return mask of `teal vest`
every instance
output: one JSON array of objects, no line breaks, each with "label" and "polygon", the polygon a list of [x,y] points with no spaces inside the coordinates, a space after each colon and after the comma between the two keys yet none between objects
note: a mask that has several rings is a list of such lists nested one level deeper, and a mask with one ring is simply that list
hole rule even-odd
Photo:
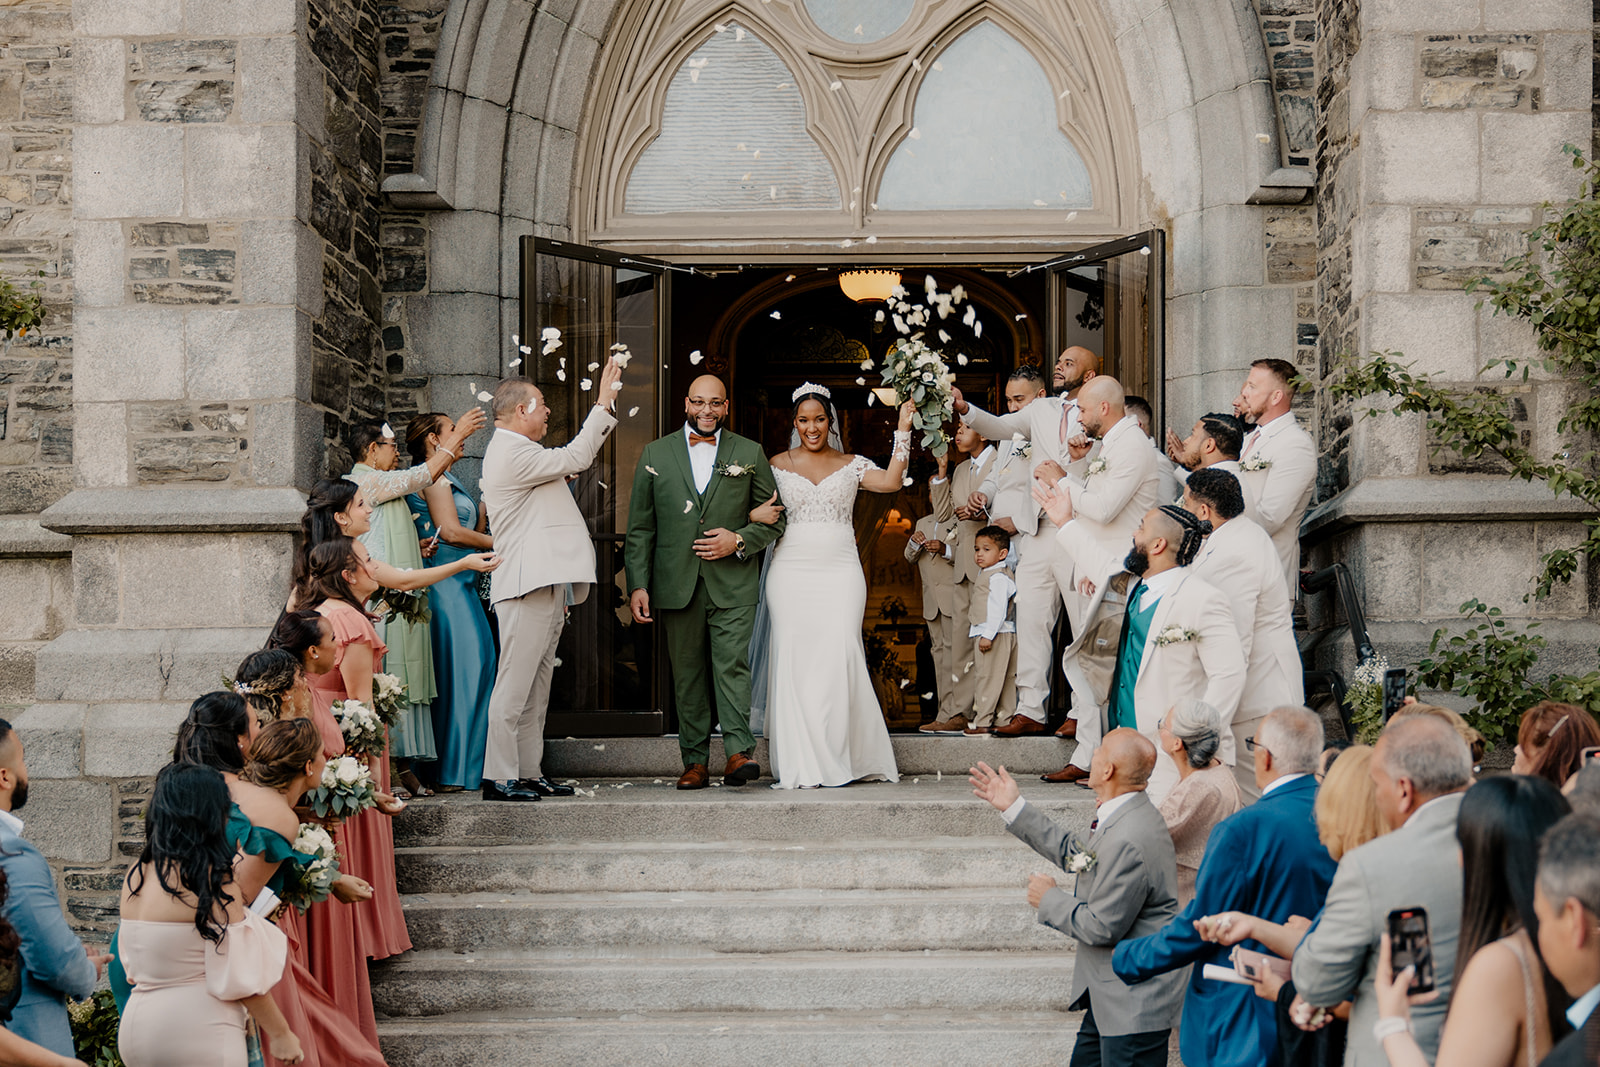
[{"label": "teal vest", "polygon": [[1144,648],[1158,599],[1152,599],[1147,605],[1144,600],[1145,587],[1141,582],[1130,595],[1129,608],[1124,617],[1108,710],[1108,728],[1128,727],[1137,729],[1134,695]]}]

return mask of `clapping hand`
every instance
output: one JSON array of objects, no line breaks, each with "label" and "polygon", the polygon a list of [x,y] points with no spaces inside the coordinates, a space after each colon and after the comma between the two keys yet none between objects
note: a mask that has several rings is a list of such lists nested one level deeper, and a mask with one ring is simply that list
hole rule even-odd
[{"label": "clapping hand", "polygon": [[997,771],[980,761],[976,766],[969,768],[969,782],[973,787],[973,794],[988,802],[999,811],[1004,812],[1020,797],[1020,789],[1015,781],[1002,765]]},{"label": "clapping hand", "polygon": [[1173,430],[1168,429],[1166,433],[1166,453],[1171,460],[1181,466],[1189,467],[1184,458],[1184,445],[1183,440],[1179,438]]},{"label": "clapping hand", "polygon": [[1072,520],[1074,512],[1070,494],[1062,491],[1052,482],[1037,477],[1033,484],[1032,495],[1035,500],[1058,527],[1064,527]]},{"label": "clapping hand", "polygon": [[621,384],[622,374],[622,368],[613,356],[607,360],[600,376],[597,394],[596,405],[609,409],[613,406]]}]

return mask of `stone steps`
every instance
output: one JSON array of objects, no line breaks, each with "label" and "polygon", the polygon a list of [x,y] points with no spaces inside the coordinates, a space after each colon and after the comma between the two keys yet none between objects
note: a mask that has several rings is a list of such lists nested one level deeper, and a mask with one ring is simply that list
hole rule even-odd
[{"label": "stone steps", "polygon": [[[586,795],[527,804],[484,803],[473,793],[420,799],[395,823],[398,870],[414,951],[371,968],[385,1054],[392,1067],[491,1067],[574,1061],[593,1064],[787,1064],[1064,1062],[1081,1017],[1065,1010],[1073,975],[1072,941],[1038,924],[1024,897],[1025,876],[1049,864],[1005,833],[999,815],[971,796],[963,772],[827,790],[777,791],[759,786],[678,792],[670,779],[579,779]],[[1088,791],[1023,780],[1029,798],[1065,824],[1085,830],[1093,811]]]},{"label": "stone steps", "polygon": [[556,1019],[512,1013],[474,1014],[448,1020],[407,1020],[382,1024],[384,1053],[391,1067],[513,1067],[565,1063],[643,1067],[749,1067],[754,1062],[769,1067],[827,1064],[936,1065],[947,1067],[1061,1064],[1069,1059],[1080,1016],[1076,1014],[1017,1012],[998,1014],[939,1009],[922,1012],[807,1013],[742,1015],[738,1013],[582,1015]]},{"label": "stone steps", "polygon": [[526,953],[500,958],[422,951],[373,968],[376,1010],[393,1018],[484,1012],[536,1012],[546,1015],[614,1013],[711,1012],[853,1012],[866,1003],[883,1012],[931,1011],[958,999],[965,1011],[1060,1011],[1066,1009],[1074,957],[1070,951],[1010,955],[988,952],[854,953],[803,952],[744,956],[715,955],[645,958],[632,954],[612,958],[576,959]]},{"label": "stone steps", "polygon": [[[890,734],[897,766],[904,779],[941,772],[963,776],[972,762],[981,759],[993,765],[1002,760],[1016,773],[1032,775],[1060,769],[1069,760],[1077,742],[1047,735],[1012,738],[985,736]],[[545,745],[544,770],[549,777],[592,776],[606,778],[677,778],[682,765],[676,734],[658,738],[550,738]],[[720,736],[712,738],[708,765],[715,773],[723,767],[726,760]],[[758,739],[754,757],[766,772],[771,770],[766,739]]]}]

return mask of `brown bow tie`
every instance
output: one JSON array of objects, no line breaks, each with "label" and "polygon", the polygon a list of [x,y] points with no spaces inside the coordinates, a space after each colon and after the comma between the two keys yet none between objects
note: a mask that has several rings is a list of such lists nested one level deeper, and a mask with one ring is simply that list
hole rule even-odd
[{"label": "brown bow tie", "polygon": [[716,435],[701,435],[691,430],[689,433],[689,442],[691,446],[698,444],[716,444]]}]

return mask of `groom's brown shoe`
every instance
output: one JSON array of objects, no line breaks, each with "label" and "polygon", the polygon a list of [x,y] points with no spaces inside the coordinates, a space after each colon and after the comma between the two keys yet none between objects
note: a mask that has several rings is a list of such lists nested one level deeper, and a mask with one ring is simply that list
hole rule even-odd
[{"label": "groom's brown shoe", "polygon": [[703,789],[709,786],[709,773],[706,764],[697,763],[688,766],[677,782],[677,788],[681,790]]},{"label": "groom's brown shoe", "polygon": [[747,753],[734,753],[728,760],[723,773],[724,784],[735,786],[741,785],[760,777],[760,767]]},{"label": "groom's brown shoe", "polygon": [[1088,779],[1090,773],[1075,766],[1069,764],[1059,771],[1040,775],[1042,781],[1061,784],[1070,783],[1080,783]]}]

